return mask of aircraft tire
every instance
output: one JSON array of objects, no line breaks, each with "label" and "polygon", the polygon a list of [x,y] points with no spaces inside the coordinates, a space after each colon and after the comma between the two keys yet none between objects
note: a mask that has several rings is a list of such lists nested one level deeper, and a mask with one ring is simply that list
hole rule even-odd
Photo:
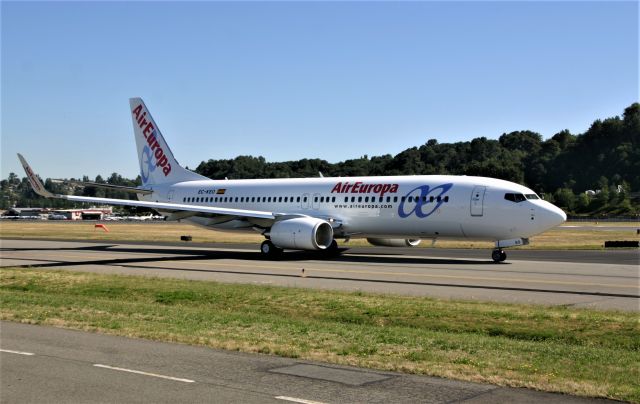
[{"label": "aircraft tire", "polygon": [[507,254],[503,251],[501,251],[500,256],[500,262],[505,261],[507,257]]},{"label": "aircraft tire", "polygon": [[338,247],[337,241],[334,239],[329,246],[323,252],[325,255],[330,256],[336,256],[340,254],[341,252]]},{"label": "aircraft tire", "polygon": [[[497,263],[502,261],[505,259],[506,259],[506,253],[504,253],[504,251],[497,249],[492,251],[492,258],[495,263]],[[502,257],[504,254],[504,259]]]},{"label": "aircraft tire", "polygon": [[264,257],[273,258],[278,257],[283,251],[284,250],[276,246],[269,240],[265,240],[261,245],[260,249],[261,253]]}]

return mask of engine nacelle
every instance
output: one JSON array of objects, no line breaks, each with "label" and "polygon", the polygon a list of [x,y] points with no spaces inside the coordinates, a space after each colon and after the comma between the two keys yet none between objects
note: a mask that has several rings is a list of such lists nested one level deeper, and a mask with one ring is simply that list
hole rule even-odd
[{"label": "engine nacelle", "polygon": [[389,239],[371,238],[367,238],[367,241],[371,244],[375,246],[398,247],[414,247],[419,245],[421,241],[420,239]]},{"label": "engine nacelle", "polygon": [[271,228],[269,234],[271,242],[277,247],[284,248],[306,250],[322,250],[328,248],[331,244],[333,240],[333,229],[329,223],[321,219],[306,217],[295,218],[287,219],[275,222]]}]

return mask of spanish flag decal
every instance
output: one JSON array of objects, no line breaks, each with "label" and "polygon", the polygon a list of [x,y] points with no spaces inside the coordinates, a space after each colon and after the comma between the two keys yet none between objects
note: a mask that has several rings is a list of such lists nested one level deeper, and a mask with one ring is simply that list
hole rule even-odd
[{"label": "spanish flag decal", "polygon": [[226,189],[218,189],[216,192],[216,194],[221,195],[221,194],[225,194]]}]

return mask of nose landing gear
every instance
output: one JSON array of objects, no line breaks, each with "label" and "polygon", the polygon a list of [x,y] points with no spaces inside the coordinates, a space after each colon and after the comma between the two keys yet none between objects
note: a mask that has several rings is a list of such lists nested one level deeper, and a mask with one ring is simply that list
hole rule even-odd
[{"label": "nose landing gear", "polygon": [[494,249],[492,253],[492,257],[493,261],[497,263],[500,262],[505,261],[507,257],[506,253],[501,249]]}]

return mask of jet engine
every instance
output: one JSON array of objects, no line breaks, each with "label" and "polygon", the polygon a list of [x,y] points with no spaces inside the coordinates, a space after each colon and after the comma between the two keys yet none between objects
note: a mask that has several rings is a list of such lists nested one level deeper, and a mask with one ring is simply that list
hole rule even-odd
[{"label": "jet engine", "polygon": [[371,238],[367,238],[367,241],[371,244],[375,246],[398,247],[414,247],[419,245],[421,241],[420,239],[389,239]]},{"label": "jet engine", "polygon": [[273,224],[270,230],[269,235],[271,242],[276,246],[282,248],[306,250],[323,250],[329,248],[333,240],[333,229],[329,223],[321,219],[306,217],[299,217],[278,221]]}]

